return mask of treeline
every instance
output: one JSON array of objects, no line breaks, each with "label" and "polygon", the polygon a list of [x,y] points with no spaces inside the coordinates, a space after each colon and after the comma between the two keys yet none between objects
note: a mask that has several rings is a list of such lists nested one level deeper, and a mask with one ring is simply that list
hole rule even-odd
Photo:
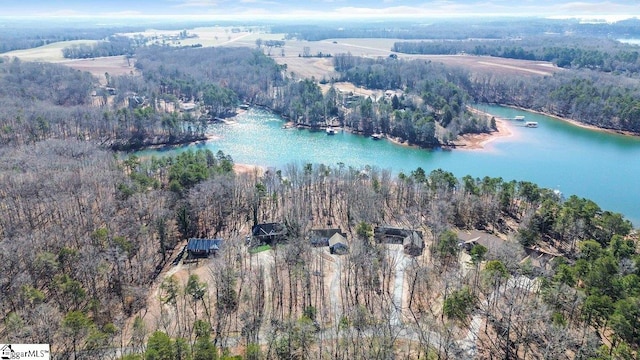
[{"label": "treeline", "polygon": [[547,34],[572,34],[578,37],[607,38],[615,38],[636,37],[640,36],[640,21],[636,19],[629,19],[612,23],[583,23],[578,19],[542,19],[530,18],[476,19],[464,18],[466,19],[433,21],[428,24],[423,23],[399,22],[388,21],[380,23],[362,23],[354,25],[346,25],[342,22],[334,24],[329,23],[317,24],[294,25],[284,24],[271,25],[271,32],[276,33],[285,33],[287,38],[296,38],[301,40],[316,41],[335,38],[368,38],[462,40],[473,39],[506,39],[518,37],[539,36]]},{"label": "treeline", "polygon": [[[51,343],[60,358],[104,358],[126,353],[129,358],[192,358],[237,355],[248,358],[303,358],[309,352],[340,358],[364,358],[408,356],[455,358],[485,354],[503,358],[598,356],[637,349],[638,336],[626,324],[636,319],[632,308],[640,258],[629,235],[630,225],[621,215],[606,212],[590,201],[573,197],[565,200],[556,193],[530,183],[491,178],[458,178],[443,170],[428,172],[420,169],[393,177],[390,172],[370,167],[361,169],[322,165],[292,165],[263,173],[231,174],[233,162],[229,155],[202,150],[165,158],[116,160],[112,155],[87,142],[50,140],[14,149],[2,148],[0,171],[3,193],[0,205],[7,215],[0,220],[0,283],[1,337],[10,341]],[[174,260],[183,241],[193,236],[225,239],[224,247],[204,272],[194,272],[187,278],[169,276],[155,280],[157,296],[148,291],[164,264]],[[373,226],[389,224],[424,231],[428,256],[413,259],[373,240]],[[245,236],[252,223],[282,221],[289,229],[287,241],[264,253],[251,254],[245,245]],[[309,229],[327,226],[327,222],[348,232],[350,251],[340,259],[329,261],[322,250],[313,249],[307,239]],[[504,241],[488,248],[478,245],[465,256],[453,229],[480,229],[503,234],[519,230],[518,241]],[[552,245],[565,254],[567,261],[556,260],[552,266],[542,267],[527,261],[523,246],[547,248]],[[398,307],[395,286],[399,265],[405,270],[403,306]],[[476,353],[468,353],[466,334],[472,321],[476,323]],[[610,296],[612,306],[602,308],[593,296]],[[535,274],[550,279],[537,290]],[[458,259],[471,255],[471,265],[459,266]],[[615,341],[600,341],[597,334]]]},{"label": "treeline", "polygon": [[616,41],[608,39],[580,38],[573,36],[549,35],[544,37],[529,37],[517,40],[488,40],[445,41],[395,42],[392,50],[398,52],[412,54],[454,55],[459,54],[500,57],[525,60],[547,61],[563,68],[581,69],[586,68],[606,72],[613,72],[627,74],[634,74],[640,71],[640,65],[639,50],[637,46],[622,44]]},{"label": "treeline", "polygon": [[147,39],[143,37],[137,37],[119,36],[113,35],[104,40],[98,42],[94,44],[78,44],[63,48],[62,51],[64,57],[71,59],[83,59],[100,57],[126,55],[132,57],[137,47],[145,45]]},{"label": "treeline", "polygon": [[258,48],[261,48],[263,45],[269,48],[273,47],[280,48],[284,46],[285,45],[285,41],[281,40],[264,40],[260,38],[258,38],[255,43]]}]

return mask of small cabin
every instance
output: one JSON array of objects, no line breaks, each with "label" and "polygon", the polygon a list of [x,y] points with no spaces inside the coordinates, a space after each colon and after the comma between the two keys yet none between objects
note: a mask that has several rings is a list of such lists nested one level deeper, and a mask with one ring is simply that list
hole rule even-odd
[{"label": "small cabin", "polygon": [[549,273],[552,268],[553,260],[561,256],[558,252],[543,249],[538,246],[534,246],[532,247],[525,247],[525,257],[519,263],[524,267],[530,267],[531,275],[538,276],[543,276]]},{"label": "small cabin", "polygon": [[326,247],[330,246],[329,243],[329,239],[336,234],[340,234],[342,236],[346,238],[346,234],[342,232],[340,228],[330,228],[326,229],[314,229],[310,230],[309,234],[309,241],[311,246],[316,247]]},{"label": "small cabin", "polygon": [[462,241],[459,242],[459,247],[463,248],[465,251],[469,252],[474,246],[478,245],[478,241],[480,238],[481,237],[476,237],[471,239]]},{"label": "small cabin", "polygon": [[211,255],[215,256],[220,249],[222,245],[223,241],[222,239],[210,239],[190,238],[186,247],[187,255],[189,259],[200,258],[206,258]]},{"label": "small cabin", "polygon": [[404,238],[403,243],[403,247],[405,254],[413,256],[417,256],[421,255],[425,247],[424,241],[421,235],[419,235],[417,231],[412,231],[411,234]]},{"label": "small cabin", "polygon": [[329,249],[331,254],[342,255],[348,253],[348,246],[347,241],[345,236],[338,232],[333,235],[329,240]]},{"label": "small cabin", "polygon": [[196,104],[192,102],[187,102],[185,103],[180,103],[180,110],[184,112],[190,112],[195,110],[196,108]]}]

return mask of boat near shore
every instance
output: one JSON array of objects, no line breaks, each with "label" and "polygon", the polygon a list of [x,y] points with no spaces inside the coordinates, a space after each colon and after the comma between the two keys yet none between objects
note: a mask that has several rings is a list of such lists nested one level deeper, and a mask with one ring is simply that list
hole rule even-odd
[{"label": "boat near shore", "polygon": [[337,131],[336,129],[331,126],[328,126],[326,129],[326,134],[329,135],[335,135]]},{"label": "boat near shore", "polygon": [[530,128],[534,128],[538,127],[538,123],[537,122],[529,121],[527,122],[526,122],[524,126]]},{"label": "boat near shore", "polygon": [[380,133],[375,133],[371,135],[371,138],[374,140],[379,140],[383,138],[384,136],[384,134]]}]

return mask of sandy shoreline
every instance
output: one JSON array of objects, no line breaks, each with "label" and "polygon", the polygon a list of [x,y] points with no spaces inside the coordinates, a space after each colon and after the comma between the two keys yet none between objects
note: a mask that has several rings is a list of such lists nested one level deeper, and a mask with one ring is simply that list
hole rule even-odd
[{"label": "sandy shoreline", "polygon": [[473,108],[468,109],[473,113],[487,118],[488,119],[495,118],[497,130],[489,133],[473,134],[468,134],[460,135],[453,143],[456,149],[479,150],[484,149],[487,144],[499,138],[508,137],[512,136],[513,134],[508,124],[504,120],[497,118],[492,114],[484,112]]},{"label": "sandy shoreline", "polygon": [[233,169],[236,174],[255,174],[258,176],[262,176],[266,170],[265,167],[258,165],[246,164],[234,163]]}]

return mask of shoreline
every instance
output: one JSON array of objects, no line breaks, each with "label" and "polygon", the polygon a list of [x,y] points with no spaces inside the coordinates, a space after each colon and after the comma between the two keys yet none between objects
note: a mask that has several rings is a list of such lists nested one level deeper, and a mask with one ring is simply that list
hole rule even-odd
[{"label": "shoreline", "polygon": [[557,120],[562,121],[581,128],[589,130],[612,134],[634,137],[640,137],[640,134],[628,131],[611,129],[599,127],[594,125],[588,124],[572,119],[563,117],[549,113],[541,111],[530,109],[525,108],[518,106],[513,105],[495,104],[495,105],[507,107],[519,110],[533,113],[553,118]]},{"label": "shoreline", "polygon": [[457,139],[452,142],[454,149],[467,150],[485,150],[485,146],[498,139],[512,137],[513,133],[510,128],[510,125],[505,121],[496,117],[492,114],[470,107],[467,110],[476,115],[485,117],[488,119],[495,118],[497,129],[488,133],[470,134],[459,135]]},{"label": "shoreline", "polygon": [[496,124],[497,130],[488,133],[476,134],[467,134],[459,136],[459,139],[454,141],[454,148],[464,150],[485,150],[487,145],[496,140],[502,138],[508,138],[513,136],[513,133],[507,124],[502,120],[496,119]]},{"label": "shoreline", "polygon": [[235,174],[237,175],[254,174],[258,176],[262,176],[266,171],[266,167],[260,165],[252,164],[238,163],[234,163],[233,168]]},{"label": "shoreline", "polygon": [[[485,150],[485,146],[499,138],[509,137],[513,135],[508,123],[500,119],[496,118],[496,125],[497,129],[488,133],[483,133],[459,135],[457,139],[452,141],[450,145],[442,145],[438,147],[429,148],[409,143],[405,140],[385,134],[381,139],[386,140],[396,145],[417,149],[432,150],[442,149],[445,150]],[[284,119],[283,129],[311,129],[308,127],[302,126],[279,115]],[[469,110],[477,115],[484,116],[488,119],[496,116],[473,108]],[[342,131],[361,136],[369,137],[361,133],[354,131],[350,128],[341,126],[338,128]],[[324,129],[321,125],[318,129]]]},{"label": "shoreline", "polygon": [[[476,115],[485,117],[489,119],[494,116],[497,130],[492,131],[488,133],[468,134],[460,135],[448,145],[441,145],[440,149],[447,150],[486,150],[486,146],[498,139],[511,137],[514,135],[508,122],[495,116],[495,115],[472,107],[468,107],[469,111]],[[603,128],[544,112],[512,105],[498,104],[494,104],[497,105],[550,117],[584,129],[623,136],[640,137],[640,134],[626,131]],[[126,152],[132,152],[148,149],[155,149],[177,147],[195,144],[220,139],[219,135],[212,133],[206,132],[203,137],[189,141],[174,143],[153,144],[149,146],[143,146],[135,150],[129,150]],[[427,150],[435,150],[438,148],[426,148],[386,135],[382,139],[386,140],[396,145]],[[282,128],[286,129],[295,128],[305,128],[300,126],[282,115],[270,109],[267,109],[276,115],[281,117],[284,121]],[[249,110],[242,108],[238,108],[235,115],[225,119],[224,123],[230,125],[236,122],[237,116],[247,112]],[[340,129],[353,134],[364,135],[354,131],[341,125]],[[243,167],[242,173],[246,172]]]},{"label": "shoreline", "polygon": [[156,150],[167,149],[200,143],[201,142],[205,142],[209,140],[207,133],[202,136],[198,136],[191,139],[180,139],[182,140],[167,142],[169,141],[146,144],[137,145],[133,146],[129,145],[125,146],[112,144],[107,147],[117,152],[132,153],[147,150]]}]

